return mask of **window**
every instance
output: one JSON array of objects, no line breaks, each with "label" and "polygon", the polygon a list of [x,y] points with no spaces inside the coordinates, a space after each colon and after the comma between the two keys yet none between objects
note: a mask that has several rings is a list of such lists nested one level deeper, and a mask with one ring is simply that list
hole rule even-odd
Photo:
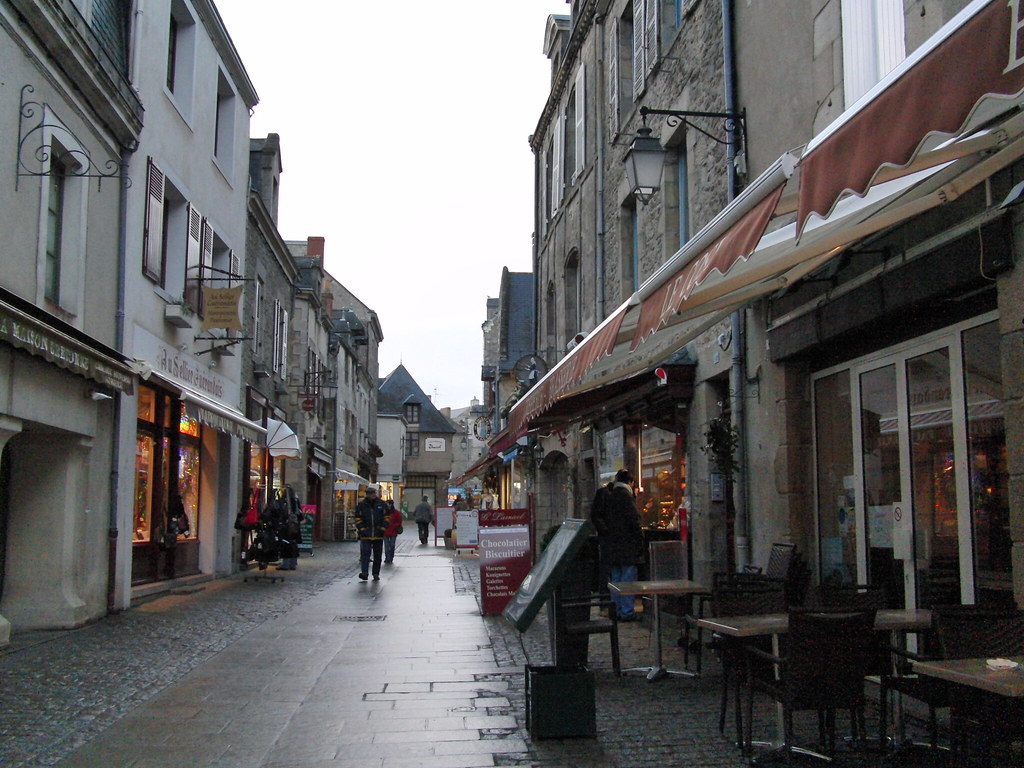
[{"label": "window", "polygon": [[633,98],[638,99],[645,90],[647,77],[653,72],[658,62],[660,29],[660,0],[634,0],[632,10],[632,24]]},{"label": "window", "polygon": [[230,169],[234,148],[234,127],[235,95],[230,84],[221,71],[218,75],[218,83],[215,122],[214,155],[219,163],[225,166],[226,170]]},{"label": "window", "polygon": [[149,166],[142,269],[144,274],[153,282],[171,292],[181,291],[182,298],[188,301],[187,288],[188,268],[194,261],[197,265],[200,257],[202,221],[201,215],[190,206],[183,195],[169,182],[164,174],[150,159]]},{"label": "window", "polygon": [[406,403],[404,407],[404,415],[407,422],[411,424],[418,424],[420,420],[421,407],[419,403]]},{"label": "window", "polygon": [[61,263],[63,234],[63,224],[65,213],[65,190],[67,179],[65,166],[58,161],[51,164],[50,173],[48,177],[47,214],[45,257],[44,296],[49,301],[59,305],[60,295]]},{"label": "window", "polygon": [[76,175],[83,169],[74,157],[88,155],[74,135],[61,124],[59,118],[46,107],[44,145],[39,149],[45,152],[45,182],[40,188],[39,226],[40,236],[37,246],[37,299],[72,315],[76,314],[83,299],[83,287],[80,277],[85,258],[85,233],[87,194],[87,178]]},{"label": "window", "polygon": [[193,93],[195,44],[196,36],[196,24],[183,0],[173,0],[169,17],[166,74],[166,89],[172,96],[180,111],[188,113]]},{"label": "window", "polygon": [[195,207],[188,204],[188,230],[186,244],[185,273],[183,298],[198,315],[202,316],[204,312],[203,300],[201,287],[205,279],[209,278],[209,269],[212,265],[213,231],[208,222]]},{"label": "window", "polygon": [[255,283],[255,288],[252,331],[253,335],[253,350],[258,354],[260,350],[262,342],[261,323],[262,325],[262,301],[265,289],[263,278],[257,277]]},{"label": "window", "polygon": [[842,21],[843,69],[845,104],[847,109],[906,57],[903,6],[903,0],[843,0],[841,8]]},{"label": "window", "polygon": [[554,283],[549,283],[545,295],[545,326],[544,330],[545,334],[546,346],[548,350],[547,359],[552,360],[556,359],[555,351],[556,345],[556,300]]},{"label": "window", "polygon": [[565,326],[566,336],[571,338],[580,330],[579,308],[580,299],[579,254],[574,250],[566,261],[564,278],[565,298]]},{"label": "window", "polygon": [[628,99],[631,93],[631,85],[633,78],[633,57],[632,53],[633,25],[631,12],[618,19],[613,32],[612,54],[609,58],[608,88],[610,130],[614,135],[621,126],[622,116],[629,111]]},{"label": "window", "polygon": [[420,452],[419,449],[419,442],[418,435],[413,434],[409,434],[406,439],[406,449],[407,447],[406,455],[409,457],[418,457]]},{"label": "window", "polygon": [[620,210],[620,274],[621,301],[626,299],[638,288],[639,258],[639,232],[637,210],[632,197]]},{"label": "window", "polygon": [[573,132],[573,157],[571,165],[567,158],[566,165],[573,168],[573,184],[579,178],[585,165],[586,117],[586,87],[585,69],[581,66],[576,75],[574,92],[571,97],[573,106],[574,118],[566,129]]},{"label": "window", "polygon": [[562,200],[564,184],[563,179],[563,167],[562,163],[564,150],[564,137],[563,133],[564,117],[558,117],[555,121],[552,134],[550,175],[551,173],[550,190],[550,216],[554,216],[558,209]]},{"label": "window", "polygon": [[568,186],[572,186],[575,182],[577,176],[576,167],[576,160],[577,148],[575,128],[576,120],[576,93],[574,89],[569,95],[563,122],[562,120],[563,130],[564,162],[568,178]]},{"label": "window", "polygon": [[280,373],[283,377],[287,377],[288,335],[288,312],[281,304],[280,300],[274,299],[274,325],[272,359],[272,368],[275,373]]}]

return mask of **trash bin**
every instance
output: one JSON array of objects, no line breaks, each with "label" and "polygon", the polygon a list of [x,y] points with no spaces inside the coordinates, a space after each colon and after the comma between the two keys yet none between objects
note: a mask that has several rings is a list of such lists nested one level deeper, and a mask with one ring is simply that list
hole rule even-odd
[{"label": "trash bin", "polygon": [[596,687],[594,673],[583,666],[572,667],[534,666],[526,665],[526,717],[528,730],[532,739],[579,737],[594,737],[596,733]]}]

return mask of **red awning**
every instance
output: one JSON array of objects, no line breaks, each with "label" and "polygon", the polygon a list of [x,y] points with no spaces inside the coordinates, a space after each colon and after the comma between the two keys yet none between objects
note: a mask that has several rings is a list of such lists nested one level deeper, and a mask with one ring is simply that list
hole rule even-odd
[{"label": "red awning", "polygon": [[761,239],[782,195],[785,184],[781,185],[749,211],[695,260],[688,263],[654,293],[644,300],[639,310],[640,314],[630,350],[635,350],[648,337],[664,325],[699,285],[715,271],[724,276],[741,259],[747,258],[754,250]]},{"label": "red awning", "polygon": [[[980,104],[988,97],[1007,102],[1024,92],[1024,48],[1013,4],[1002,0],[975,0],[932,38],[810,144],[801,164],[797,230],[800,234],[812,212],[825,218],[845,191],[863,194],[883,165],[905,166],[934,134],[957,136],[974,120],[986,118]],[[1002,111],[1010,103],[995,105]]]},{"label": "red awning", "polygon": [[591,367],[614,348],[623,319],[630,306],[627,301],[565,357],[513,407],[508,419],[508,432],[517,437],[525,433],[529,420],[545,410],[563,393],[583,378]]}]

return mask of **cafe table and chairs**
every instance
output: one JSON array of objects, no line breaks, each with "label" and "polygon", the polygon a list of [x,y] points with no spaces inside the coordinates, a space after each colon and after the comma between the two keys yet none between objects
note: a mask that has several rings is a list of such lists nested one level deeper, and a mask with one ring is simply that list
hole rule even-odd
[{"label": "cafe table and chairs", "polygon": [[681,596],[708,592],[706,585],[687,579],[663,579],[652,580],[608,583],[609,590],[612,595],[632,596],[651,596],[653,600],[653,631],[655,643],[655,659],[652,665],[627,669],[623,672],[644,672],[649,682],[654,682],[668,676],[697,677],[696,673],[686,670],[669,669],[664,666],[661,630],[660,596],[665,595]]},{"label": "cafe table and chairs", "polygon": [[[789,612],[721,617],[703,617],[696,622],[699,627],[734,638],[752,638],[763,636],[771,637],[773,655],[780,656],[780,637],[789,632]],[[874,630],[896,633],[916,632],[931,627],[932,612],[924,609],[884,609],[875,612]],[[752,745],[779,748],[784,745],[785,727],[782,708],[779,704],[776,708],[776,738],[773,742],[757,743]]]}]

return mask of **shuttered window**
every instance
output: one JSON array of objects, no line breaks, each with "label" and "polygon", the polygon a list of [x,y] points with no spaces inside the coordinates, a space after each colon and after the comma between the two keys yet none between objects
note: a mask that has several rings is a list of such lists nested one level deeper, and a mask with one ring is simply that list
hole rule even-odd
[{"label": "shuttered window", "polygon": [[147,196],[145,219],[143,274],[159,284],[163,285],[164,268],[164,175],[150,159],[148,167]]},{"label": "shuttered window", "polygon": [[203,232],[204,219],[201,214],[193,205],[188,204],[188,224],[186,244],[186,254],[184,288],[184,299],[195,311],[200,312],[200,287],[202,274]]}]

